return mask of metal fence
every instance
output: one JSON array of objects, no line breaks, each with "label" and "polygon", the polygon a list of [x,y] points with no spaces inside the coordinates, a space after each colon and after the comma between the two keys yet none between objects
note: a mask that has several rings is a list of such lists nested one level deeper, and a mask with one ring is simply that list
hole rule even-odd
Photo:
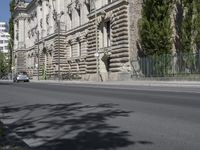
[{"label": "metal fence", "polygon": [[196,75],[200,75],[200,53],[185,53],[183,54],[177,54],[171,55],[173,54],[167,54],[156,56],[157,55],[153,56],[140,57],[137,61],[139,65],[139,72],[142,76],[147,77],[170,77],[179,76]]}]

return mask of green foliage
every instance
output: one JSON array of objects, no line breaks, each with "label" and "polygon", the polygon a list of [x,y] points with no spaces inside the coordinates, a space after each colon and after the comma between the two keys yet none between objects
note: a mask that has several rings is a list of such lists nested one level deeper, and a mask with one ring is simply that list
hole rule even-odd
[{"label": "green foliage", "polygon": [[158,1],[152,0],[145,0],[143,6],[142,14],[142,18],[139,22],[139,28],[140,42],[142,49],[142,51],[145,56],[154,55],[170,54],[172,50],[172,34],[173,32],[171,22],[171,14],[173,6],[173,0],[164,0],[166,1],[160,0],[156,0]]},{"label": "green foliage", "polygon": [[195,67],[196,58],[194,54],[193,56],[194,48],[194,44],[198,47],[200,47],[200,29],[198,29],[200,24],[200,17],[196,12],[200,11],[198,7],[200,6],[199,3],[200,1],[198,0],[179,0],[177,2],[181,8],[181,12],[182,14],[178,17],[181,17],[181,21],[178,25],[179,30],[178,31],[179,43],[180,43],[178,48],[177,46],[177,51],[180,56],[178,61],[182,63],[179,64],[180,71],[179,69],[180,72],[184,72],[190,68],[190,69],[188,70],[193,71]]},{"label": "green foliage", "polygon": [[173,31],[172,27],[171,14],[173,7],[174,1],[172,0],[164,0],[166,1],[160,0],[145,0],[143,6],[142,14],[142,18],[139,22],[139,28],[140,42],[142,50],[143,55],[145,56],[142,60],[143,66],[145,66],[143,73],[147,76],[156,76],[158,75],[163,76],[169,72],[170,68],[171,58],[166,56],[172,53],[172,37]]},{"label": "green foliage", "polygon": [[1,52],[0,53],[0,78],[1,78],[6,75],[7,75],[8,71],[8,66],[6,60],[5,54]]},{"label": "green foliage", "polygon": [[13,44],[14,38],[14,12],[15,4],[15,0],[11,0],[10,3],[10,10],[11,16],[9,22],[9,32],[11,40],[10,39],[9,46],[9,51],[10,49],[9,58],[9,71],[11,71],[12,63],[12,61],[13,57],[12,59],[13,48],[14,42]]},{"label": "green foliage", "polygon": [[184,0],[179,2],[181,3],[181,4],[183,8],[183,17],[181,25],[180,34],[180,48],[179,52],[184,53],[188,53],[193,51],[192,46],[192,40],[193,36],[192,38],[193,24],[193,0]]},{"label": "green foliage", "polygon": [[194,17],[194,22],[193,20],[194,27],[194,31],[195,29],[194,34],[195,38],[194,36],[194,42],[196,46],[196,50],[200,50],[200,0],[195,0],[194,3],[194,13],[195,11]]},{"label": "green foliage", "polygon": [[11,16],[9,22],[9,32],[12,40],[13,38],[14,40],[14,22],[13,24],[14,16],[14,12],[15,4],[15,0],[12,0],[10,3],[10,10]]}]

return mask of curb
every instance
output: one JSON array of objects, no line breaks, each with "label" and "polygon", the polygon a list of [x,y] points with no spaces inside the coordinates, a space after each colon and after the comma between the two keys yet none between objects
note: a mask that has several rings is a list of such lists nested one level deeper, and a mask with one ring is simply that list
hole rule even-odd
[{"label": "curb", "polygon": [[64,81],[46,80],[38,80],[40,81],[35,80],[31,80],[31,82],[36,83],[56,84],[74,84],[79,85],[77,84],[83,85],[87,85],[110,86],[116,86],[114,85],[123,86],[154,86],[159,87],[157,86],[166,87],[200,87],[200,82],[198,81],[144,81],[146,80],[140,81],[113,81],[103,82],[85,81]]}]

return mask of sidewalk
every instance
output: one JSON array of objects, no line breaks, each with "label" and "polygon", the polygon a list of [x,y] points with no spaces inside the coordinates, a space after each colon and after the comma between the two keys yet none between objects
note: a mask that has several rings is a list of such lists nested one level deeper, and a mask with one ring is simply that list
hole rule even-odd
[{"label": "sidewalk", "polygon": [[74,80],[66,81],[48,80],[31,80],[31,82],[35,83],[39,83],[56,84],[76,84],[91,85],[95,85],[104,86],[102,85],[111,86],[117,85],[130,86],[155,86],[172,87],[200,87],[200,81],[167,81],[149,80],[139,80],[121,81],[108,81],[104,82],[90,81],[72,81]]}]

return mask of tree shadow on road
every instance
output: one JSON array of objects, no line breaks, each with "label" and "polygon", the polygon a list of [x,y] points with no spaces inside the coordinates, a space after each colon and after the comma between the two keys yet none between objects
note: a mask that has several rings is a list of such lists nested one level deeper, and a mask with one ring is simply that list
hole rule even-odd
[{"label": "tree shadow on road", "polygon": [[146,141],[131,141],[129,131],[122,130],[120,127],[115,124],[111,123],[113,119],[118,119],[122,118],[127,117],[133,112],[119,109],[117,105],[113,104],[85,105],[81,103],[70,103],[68,104],[42,104],[23,106],[17,106],[1,107],[0,110],[5,114],[5,118],[12,119],[10,118],[16,119],[13,123],[9,124],[9,127],[29,144],[37,150],[101,150],[105,150],[121,148],[124,149],[129,146],[136,144],[153,144],[152,142]]}]

